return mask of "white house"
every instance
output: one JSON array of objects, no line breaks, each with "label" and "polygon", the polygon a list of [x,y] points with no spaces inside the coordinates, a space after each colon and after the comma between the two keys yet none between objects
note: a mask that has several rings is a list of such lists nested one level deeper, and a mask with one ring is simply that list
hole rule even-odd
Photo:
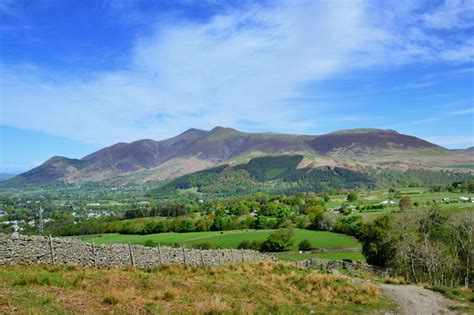
[{"label": "white house", "polygon": [[1,210],[0,211],[0,217],[3,217],[7,215],[7,213],[5,211]]}]

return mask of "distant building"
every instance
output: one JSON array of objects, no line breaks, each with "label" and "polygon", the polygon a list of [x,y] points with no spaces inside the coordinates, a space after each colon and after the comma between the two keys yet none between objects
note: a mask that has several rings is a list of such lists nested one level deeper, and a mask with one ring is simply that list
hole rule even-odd
[{"label": "distant building", "polygon": [[4,217],[4,216],[8,215],[5,211],[1,210],[0,211],[0,217]]},{"label": "distant building", "polygon": [[387,200],[383,201],[379,204],[386,205],[394,205],[397,203],[394,201],[390,200]]}]

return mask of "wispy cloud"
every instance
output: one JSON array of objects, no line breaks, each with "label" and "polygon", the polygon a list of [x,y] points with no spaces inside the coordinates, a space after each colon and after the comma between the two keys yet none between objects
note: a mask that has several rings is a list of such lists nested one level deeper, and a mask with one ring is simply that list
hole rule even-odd
[{"label": "wispy cloud", "polygon": [[422,15],[422,20],[428,27],[436,29],[469,28],[474,26],[474,21],[472,18],[474,14],[474,1],[470,0],[448,0],[437,7],[430,12]]},{"label": "wispy cloud", "polygon": [[[203,22],[184,20],[173,17],[146,17],[146,21],[156,20],[156,28],[151,35],[137,39],[132,53],[121,69],[89,73],[74,76],[37,65],[3,65],[1,72],[3,90],[1,123],[27,129],[39,130],[88,142],[103,144],[146,137],[158,139],[170,136],[189,127],[208,128],[218,124],[239,127],[259,124],[259,129],[303,131],[306,127],[315,125],[314,116],[307,116],[307,110],[286,101],[305,96],[304,85],[347,73],[359,69],[424,61],[470,60],[474,54],[470,52],[468,39],[458,38],[450,42],[428,33],[423,27],[441,28],[433,12],[423,18],[427,26],[413,24],[417,7],[376,8],[362,1],[331,2],[327,1],[284,1],[271,5],[249,5],[224,11]],[[314,102],[311,110],[314,115],[328,105]],[[403,16],[403,10],[409,13],[404,21],[396,21],[395,16]],[[451,50],[467,49],[457,55],[450,54]],[[422,82],[412,88],[426,86],[431,82]],[[451,27],[459,27],[459,23],[451,22]],[[142,19],[139,14],[133,18]]]},{"label": "wispy cloud", "polygon": [[411,124],[421,124],[434,122],[439,121],[439,118],[427,118],[423,119],[417,120],[411,122]]},{"label": "wispy cloud", "polygon": [[447,113],[450,115],[461,115],[474,114],[474,107],[466,109],[462,110],[454,111]]}]

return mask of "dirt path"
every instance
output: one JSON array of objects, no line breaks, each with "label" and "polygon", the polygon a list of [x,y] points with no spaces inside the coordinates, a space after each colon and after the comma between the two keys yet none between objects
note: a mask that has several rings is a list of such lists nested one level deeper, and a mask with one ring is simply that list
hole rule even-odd
[{"label": "dirt path", "polygon": [[448,300],[440,294],[424,288],[412,285],[394,285],[382,284],[381,287],[382,292],[399,306],[398,310],[399,314],[415,314],[419,315],[432,314],[457,314],[457,313],[449,310],[448,307],[456,305],[456,302]]}]

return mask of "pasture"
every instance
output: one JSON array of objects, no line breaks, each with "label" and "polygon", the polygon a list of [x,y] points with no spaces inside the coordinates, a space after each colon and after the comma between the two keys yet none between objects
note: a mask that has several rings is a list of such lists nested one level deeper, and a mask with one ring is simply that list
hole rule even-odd
[{"label": "pasture", "polygon": [[[187,247],[191,247],[204,242],[212,244],[215,248],[237,248],[240,243],[245,240],[251,241],[263,241],[269,236],[272,230],[245,230],[241,231],[220,231],[200,232],[178,233],[165,233],[145,235],[134,235],[112,234],[89,235],[75,237],[88,243],[93,241],[97,244],[122,243],[144,244],[148,239],[158,244],[172,246],[177,244]],[[299,229],[294,229],[294,242],[291,250],[297,250],[299,242],[305,239],[309,240],[313,247],[327,249],[336,248],[361,249],[361,244],[354,238],[346,235],[324,231],[315,231]]]}]

